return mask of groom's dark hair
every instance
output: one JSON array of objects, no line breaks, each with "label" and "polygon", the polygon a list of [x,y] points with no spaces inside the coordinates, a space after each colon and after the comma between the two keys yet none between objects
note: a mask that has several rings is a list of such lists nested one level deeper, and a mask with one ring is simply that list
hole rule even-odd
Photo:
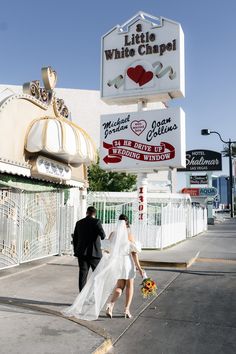
[{"label": "groom's dark hair", "polygon": [[96,214],[96,208],[92,207],[94,206],[89,206],[87,209],[87,215],[90,215],[91,216]]}]

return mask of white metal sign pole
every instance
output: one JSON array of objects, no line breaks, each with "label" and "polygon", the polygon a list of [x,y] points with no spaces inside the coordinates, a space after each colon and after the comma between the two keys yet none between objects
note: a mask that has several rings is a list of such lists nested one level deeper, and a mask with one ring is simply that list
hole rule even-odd
[{"label": "white metal sign pole", "polygon": [[[138,191],[138,218],[140,223],[145,223],[147,219],[147,190],[148,184],[147,173],[143,173],[139,172],[138,175],[137,185]],[[138,111],[142,111],[145,106],[146,108],[146,101],[144,100],[139,100],[138,103]]]},{"label": "white metal sign pole", "polygon": [[140,223],[146,222],[147,218],[147,188],[148,184],[147,177],[147,173],[139,173],[138,176],[138,183],[137,181],[138,189],[138,218]]},{"label": "white metal sign pole", "polygon": [[180,24],[162,17],[157,18],[153,16],[140,12],[123,25],[114,27],[102,37],[101,94],[101,99],[108,104],[137,104],[138,112],[127,112],[101,115],[101,135],[100,166],[106,170],[122,171],[137,173],[138,218],[140,222],[140,226],[144,226],[147,219],[147,173],[152,172],[156,169],[185,168],[185,115],[182,109],[174,107],[160,110],[143,110],[148,102],[161,102],[185,96],[184,62],[184,35]]}]

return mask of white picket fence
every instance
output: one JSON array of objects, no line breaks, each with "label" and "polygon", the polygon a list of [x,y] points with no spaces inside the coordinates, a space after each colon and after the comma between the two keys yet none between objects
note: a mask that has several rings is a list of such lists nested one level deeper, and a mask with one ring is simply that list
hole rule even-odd
[{"label": "white picket fence", "polygon": [[[57,254],[73,254],[71,238],[76,220],[83,216],[81,205],[73,200],[68,204],[64,205],[64,195],[62,191],[37,193],[21,192],[16,190],[2,189],[0,193],[0,269],[16,266],[22,263]],[[126,214],[130,221],[133,232],[137,240],[141,242],[143,248],[161,249],[169,246],[205,231],[207,227],[207,220],[206,209],[191,206],[191,202],[188,197],[179,195],[153,193],[148,195],[147,217],[143,223],[138,220],[138,206],[136,193],[88,193],[87,205],[94,205],[97,210],[97,215],[102,221],[107,236],[114,230],[120,213]],[[79,190],[76,200],[80,197]]]},{"label": "white picket fence", "polygon": [[122,213],[127,215],[130,221],[131,227],[136,239],[141,242],[143,248],[160,249],[165,248],[198,234],[207,230],[207,212],[205,208],[192,206],[190,198],[179,194],[165,194],[151,193],[148,195],[147,216],[144,221],[138,221],[138,207],[137,198],[135,193],[109,193],[97,192],[88,194],[88,205],[92,205],[96,207],[97,211],[97,217],[101,219],[105,231],[108,236],[114,229],[119,216]]}]

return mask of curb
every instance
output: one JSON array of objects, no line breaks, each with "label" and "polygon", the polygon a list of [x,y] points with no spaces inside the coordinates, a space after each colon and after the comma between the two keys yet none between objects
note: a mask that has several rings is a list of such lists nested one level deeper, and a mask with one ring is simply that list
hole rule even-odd
[{"label": "curb", "polygon": [[41,259],[35,260],[15,265],[5,268],[1,268],[0,271],[0,280],[12,277],[27,272],[37,269],[38,269],[47,265],[54,261],[56,256],[48,256]]},{"label": "curb", "polygon": [[188,260],[189,261],[180,262],[158,261],[140,260],[140,262],[141,266],[148,267],[157,267],[176,268],[188,268],[196,261],[198,257],[200,252],[198,251],[195,256]]},{"label": "curb", "polygon": [[202,263],[217,263],[232,264],[236,264],[236,259],[232,260],[234,259],[217,258],[205,258],[201,257],[197,259],[197,262]]},{"label": "curb", "polygon": [[150,305],[161,296],[164,291],[180,276],[180,272],[179,274],[175,274],[173,278],[165,285],[165,287],[158,292],[156,296],[155,296],[146,304],[140,309],[138,313],[133,319],[130,323],[124,330],[113,342],[113,347],[128,330],[139,318]]},{"label": "curb", "polygon": [[31,305],[18,302],[20,301],[8,300],[0,300],[1,305],[2,304],[11,305],[18,307],[24,308],[30,310],[41,312],[49,315],[53,315],[75,323],[82,326],[86,328],[97,335],[105,339],[104,340],[91,354],[106,354],[108,350],[109,350],[113,347],[111,338],[107,332],[102,328],[98,327],[91,322],[77,319],[78,318],[72,317],[67,317],[62,314],[62,313],[55,310],[35,305]]},{"label": "curb", "polygon": [[105,339],[103,343],[94,351],[90,354],[106,354],[113,346],[111,339]]},{"label": "curb", "polygon": [[[23,273],[31,271],[35,269],[38,269],[43,267],[48,264],[47,263],[41,264],[36,266],[32,266],[26,269],[22,269],[18,271],[10,273],[11,274],[0,275],[0,280],[6,279]],[[18,267],[20,266],[15,266],[11,268],[5,269],[4,268],[5,273],[8,269],[16,268],[14,267]]]},{"label": "curb", "polygon": [[143,260],[145,261],[140,261],[141,266],[146,267],[159,268],[157,267],[170,268],[186,268],[188,267],[188,263],[186,262],[176,262],[152,261],[147,261]]}]

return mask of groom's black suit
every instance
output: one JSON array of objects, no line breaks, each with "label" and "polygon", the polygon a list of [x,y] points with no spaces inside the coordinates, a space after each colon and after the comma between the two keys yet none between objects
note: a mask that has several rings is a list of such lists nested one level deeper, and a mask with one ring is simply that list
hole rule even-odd
[{"label": "groom's black suit", "polygon": [[80,292],[85,285],[87,278],[88,273],[90,266],[94,270],[98,264],[102,256],[101,245],[100,239],[105,239],[105,233],[102,227],[100,220],[92,217],[88,216],[83,219],[79,220],[76,224],[73,237],[74,255],[78,257],[79,269],[79,286]]}]

